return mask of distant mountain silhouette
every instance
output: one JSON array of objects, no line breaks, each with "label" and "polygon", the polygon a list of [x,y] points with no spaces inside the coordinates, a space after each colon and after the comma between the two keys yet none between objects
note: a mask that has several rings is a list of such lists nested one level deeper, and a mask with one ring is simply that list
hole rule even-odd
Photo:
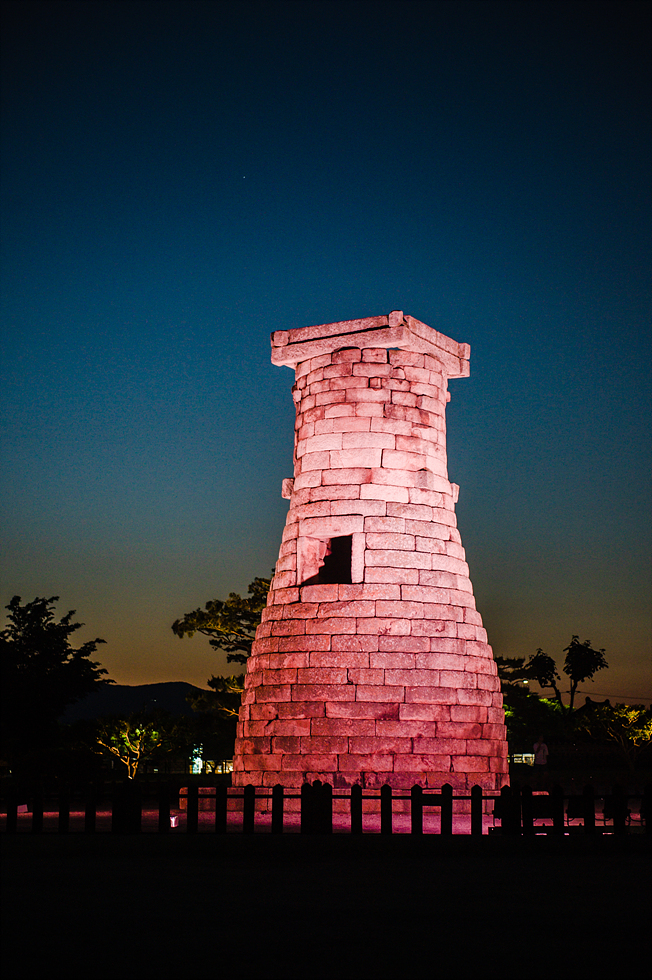
[{"label": "distant mountain silhouette", "polygon": [[63,724],[69,724],[79,720],[91,720],[108,715],[129,714],[140,711],[144,708],[148,710],[162,709],[176,715],[192,715],[192,708],[185,699],[188,693],[201,691],[188,682],[167,682],[134,686],[120,685],[103,685],[95,691],[68,708],[60,720]]}]

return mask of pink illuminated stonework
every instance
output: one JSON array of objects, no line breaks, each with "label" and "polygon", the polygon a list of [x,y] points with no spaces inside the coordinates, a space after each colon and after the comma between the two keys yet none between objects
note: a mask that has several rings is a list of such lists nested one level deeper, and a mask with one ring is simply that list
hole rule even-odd
[{"label": "pink illuminated stonework", "polygon": [[248,663],[234,759],[233,785],[297,787],[316,778],[342,788],[358,783],[367,788],[452,785],[458,792],[477,784],[490,791],[507,782],[507,748],[502,701],[495,663],[475,602],[455,515],[458,488],[447,479],[445,414],[448,379],[468,376],[470,349],[397,310],[384,316],[276,332],[272,335],[272,362],[296,369],[293,395],[296,407],[294,478],[282,482],[290,505],[269,599]]}]

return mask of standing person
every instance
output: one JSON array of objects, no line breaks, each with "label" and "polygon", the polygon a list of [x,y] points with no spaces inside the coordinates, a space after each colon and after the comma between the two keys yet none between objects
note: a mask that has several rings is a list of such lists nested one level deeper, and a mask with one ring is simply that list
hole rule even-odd
[{"label": "standing person", "polygon": [[538,787],[544,787],[547,782],[547,767],[549,751],[542,734],[540,735],[535,743],[533,747],[534,757],[534,784]]}]

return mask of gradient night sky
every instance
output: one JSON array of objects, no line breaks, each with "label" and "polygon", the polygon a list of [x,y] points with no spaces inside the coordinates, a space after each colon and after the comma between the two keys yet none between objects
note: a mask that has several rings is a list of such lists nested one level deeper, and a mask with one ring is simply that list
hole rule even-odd
[{"label": "gradient night sky", "polygon": [[581,689],[623,699],[650,697],[650,375],[649,6],[643,3],[433,2],[21,2],[5,6],[3,83],[2,598],[61,595],[60,614],[73,607],[86,626],[80,637],[105,637],[99,657],[119,684],[183,679],[200,685],[226,665],[201,638],[179,641],[169,625],[185,612],[268,574],[277,556],[287,505],[280,495],[281,479],[292,474],[292,372],[270,364],[269,331],[403,310],[472,348],[471,378],[452,382],[448,441],[450,478],[461,486],[458,518],[478,604],[497,655],[528,655],[540,647],[558,659],[574,633],[605,649],[611,667]]}]

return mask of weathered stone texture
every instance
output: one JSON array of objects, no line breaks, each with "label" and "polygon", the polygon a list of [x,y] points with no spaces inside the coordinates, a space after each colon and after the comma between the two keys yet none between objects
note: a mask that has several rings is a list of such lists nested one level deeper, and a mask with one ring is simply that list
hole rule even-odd
[{"label": "weathered stone texture", "polygon": [[[448,782],[461,791],[476,783],[489,790],[500,788],[507,776],[507,752],[500,686],[492,653],[475,601],[454,514],[458,488],[448,481],[445,430],[448,378],[468,376],[469,348],[396,311],[388,316],[277,332],[272,337],[272,361],[295,367],[294,401],[296,406],[294,479],[283,480],[283,494],[291,500],[275,575],[247,669],[234,762],[234,783],[268,786],[281,781],[287,788],[318,778],[343,788],[353,784],[438,787]],[[322,581],[334,540],[347,541],[348,553],[337,581]]]}]

